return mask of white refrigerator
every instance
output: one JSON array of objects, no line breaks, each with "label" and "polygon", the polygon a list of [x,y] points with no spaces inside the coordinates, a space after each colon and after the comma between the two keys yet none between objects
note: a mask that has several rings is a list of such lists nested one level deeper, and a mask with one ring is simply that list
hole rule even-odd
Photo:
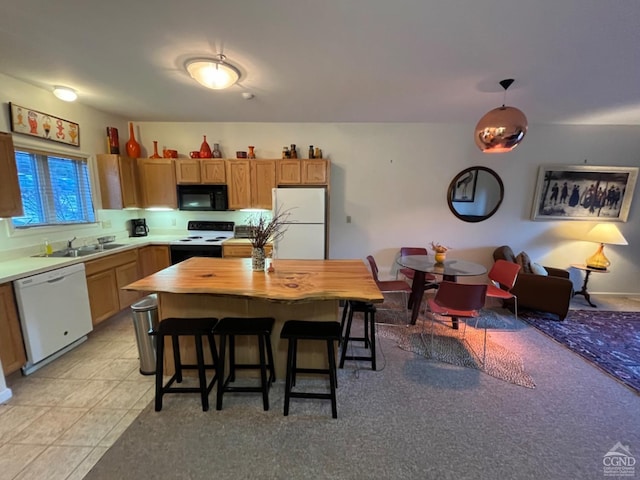
[{"label": "white refrigerator", "polygon": [[326,188],[273,188],[273,213],[288,211],[289,215],[286,222],[286,232],[274,245],[274,259],[324,259],[326,244]]}]

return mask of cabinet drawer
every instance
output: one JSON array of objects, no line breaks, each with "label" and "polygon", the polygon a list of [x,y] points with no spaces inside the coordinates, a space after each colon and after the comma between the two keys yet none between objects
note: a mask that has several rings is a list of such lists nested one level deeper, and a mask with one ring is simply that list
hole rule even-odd
[{"label": "cabinet drawer", "polygon": [[95,260],[89,261],[85,263],[85,272],[86,276],[109,269],[112,269],[121,265],[137,261],[137,252],[135,248],[131,250],[111,255]]}]

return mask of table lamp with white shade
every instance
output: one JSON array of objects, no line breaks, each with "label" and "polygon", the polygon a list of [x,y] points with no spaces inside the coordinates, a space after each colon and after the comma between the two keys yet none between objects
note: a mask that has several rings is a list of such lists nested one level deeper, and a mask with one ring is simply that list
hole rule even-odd
[{"label": "table lamp with white shade", "polygon": [[614,223],[600,223],[589,230],[584,240],[594,242],[600,243],[600,245],[595,253],[586,259],[586,263],[587,267],[599,270],[605,270],[610,266],[610,262],[604,254],[604,244],[624,245],[628,245],[627,241]]}]

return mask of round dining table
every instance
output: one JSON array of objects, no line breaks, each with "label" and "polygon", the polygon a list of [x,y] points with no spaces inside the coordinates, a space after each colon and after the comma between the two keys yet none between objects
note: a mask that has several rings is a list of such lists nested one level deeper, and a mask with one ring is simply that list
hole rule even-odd
[{"label": "round dining table", "polygon": [[[436,262],[434,258],[427,255],[409,255],[400,257],[395,261],[403,267],[416,271],[412,283],[412,292],[409,301],[408,309],[412,307],[411,324],[414,325],[418,317],[425,289],[425,274],[429,273],[442,276],[445,281],[457,281],[457,277],[462,276],[476,276],[485,274],[488,270],[483,265],[473,262],[455,259],[447,259],[443,262]],[[458,324],[457,319],[453,318],[453,328],[457,328]]]}]

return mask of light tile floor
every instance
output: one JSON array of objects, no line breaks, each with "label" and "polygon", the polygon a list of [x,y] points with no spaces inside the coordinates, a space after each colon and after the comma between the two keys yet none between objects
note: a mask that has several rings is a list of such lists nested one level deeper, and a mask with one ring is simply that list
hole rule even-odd
[{"label": "light tile floor", "polygon": [[[53,480],[61,479],[78,480],[84,476],[152,400],[154,395],[154,376],[141,376],[133,324],[128,310],[102,323],[90,334],[89,340],[45,367],[26,377],[14,374],[6,380],[14,395],[7,403],[0,405],[0,480],[18,479]],[[603,310],[640,311],[640,296],[593,295],[592,300]],[[582,297],[574,297],[571,309],[590,309]]]},{"label": "light tile floor", "polygon": [[17,479],[81,479],[119,437],[153,398],[154,377],[140,375],[138,355],[131,315],[126,311],[99,325],[89,336],[89,340],[48,365],[26,377],[16,373],[6,379],[14,395],[7,403],[0,405],[0,480]]}]

